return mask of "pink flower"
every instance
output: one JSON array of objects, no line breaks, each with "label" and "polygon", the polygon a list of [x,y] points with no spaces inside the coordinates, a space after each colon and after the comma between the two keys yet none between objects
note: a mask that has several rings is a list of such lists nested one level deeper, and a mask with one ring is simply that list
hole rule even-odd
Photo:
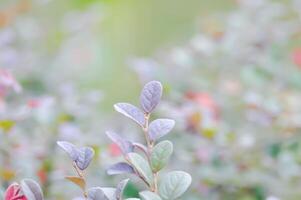
[{"label": "pink flower", "polygon": [[4,196],[4,200],[28,200],[23,193],[19,184],[15,183],[14,183],[10,185],[7,189]]}]

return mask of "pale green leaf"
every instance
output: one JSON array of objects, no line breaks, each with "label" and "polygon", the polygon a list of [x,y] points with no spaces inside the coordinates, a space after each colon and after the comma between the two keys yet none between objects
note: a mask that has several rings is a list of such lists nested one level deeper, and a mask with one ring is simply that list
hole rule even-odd
[{"label": "pale green leaf", "polygon": [[188,173],[180,171],[172,171],[165,175],[162,179],[159,186],[159,192],[161,197],[168,200],[171,200],[175,199],[179,197],[187,190],[191,183],[192,179],[190,175]]},{"label": "pale green leaf", "polygon": [[139,175],[143,177],[143,178],[147,183],[151,185],[153,182],[153,175],[150,167],[148,163],[143,157],[136,153],[129,153],[128,155],[130,163],[132,164],[135,169],[139,174]]},{"label": "pale green leaf", "polygon": [[173,151],[173,144],[169,141],[165,140],[167,141],[163,141],[157,144],[154,148],[151,155],[151,167],[153,171],[153,172],[157,172],[166,166]]}]

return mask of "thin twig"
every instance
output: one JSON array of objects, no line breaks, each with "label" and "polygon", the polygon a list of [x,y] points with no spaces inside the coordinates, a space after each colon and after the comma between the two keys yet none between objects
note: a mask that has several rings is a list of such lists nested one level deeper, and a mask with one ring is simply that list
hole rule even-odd
[{"label": "thin twig", "polygon": [[[150,140],[148,133],[149,129],[149,122],[150,114],[145,114],[145,124],[143,128],[143,132],[146,140],[147,146],[147,159],[150,166],[151,166],[151,163],[150,156],[152,152],[154,144],[154,142]],[[158,173],[154,172],[153,173],[153,178],[154,182],[153,185],[150,186],[151,191],[158,193]]]},{"label": "thin twig", "polygon": [[[73,162],[73,167],[77,173],[79,177],[83,179],[84,181],[85,182],[86,182],[83,172],[78,168],[75,162]],[[86,188],[84,188],[83,191],[83,195],[86,200],[88,196],[87,193]]]}]

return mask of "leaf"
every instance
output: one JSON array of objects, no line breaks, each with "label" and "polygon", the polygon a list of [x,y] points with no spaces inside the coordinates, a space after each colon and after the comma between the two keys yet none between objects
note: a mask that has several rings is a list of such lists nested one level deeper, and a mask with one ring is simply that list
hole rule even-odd
[{"label": "leaf", "polygon": [[106,134],[115,144],[117,144],[123,153],[123,154],[127,154],[128,153],[133,152],[134,146],[133,148],[133,144],[129,141],[124,139],[117,134],[116,133],[107,131]]},{"label": "leaf", "polygon": [[94,154],[95,154],[93,149],[89,147],[82,147],[78,149],[78,157],[76,161],[75,162],[78,168],[82,170],[86,169],[89,165],[93,158]]},{"label": "leaf", "polygon": [[107,187],[103,187],[101,188],[104,193],[109,200],[116,200],[116,194],[115,196],[116,192],[116,189],[114,188]]},{"label": "leaf", "polygon": [[121,163],[117,163],[111,166],[107,169],[107,174],[110,175],[122,174],[127,173],[134,173],[134,169],[128,164],[124,162],[119,162]]},{"label": "leaf", "polygon": [[149,131],[148,133],[151,140],[154,141],[164,136],[172,130],[175,124],[175,121],[170,119],[159,119],[152,121],[149,126]]},{"label": "leaf", "polygon": [[85,180],[83,178],[74,176],[69,176],[65,177],[65,178],[78,186],[83,190],[85,190],[86,184]]},{"label": "leaf", "polygon": [[88,200],[109,200],[109,198],[108,198],[100,187],[94,187],[90,188],[87,192],[88,196]]},{"label": "leaf", "polygon": [[134,147],[140,150],[146,154],[148,153],[147,147],[144,145],[140,143],[134,142],[133,145]]},{"label": "leaf", "polygon": [[140,97],[140,102],[141,106],[145,113],[151,113],[156,107],[160,101],[162,94],[162,85],[160,82],[156,81],[152,81],[148,83],[147,83],[142,90]]},{"label": "leaf", "polygon": [[136,153],[129,153],[128,155],[130,163],[131,163],[139,175],[150,185],[153,183],[153,177],[151,169],[148,163],[143,157]]},{"label": "leaf", "polygon": [[22,192],[19,184],[15,183],[11,184],[6,190],[4,196],[4,200],[10,200],[19,198],[17,199],[19,200],[27,200],[26,198]]},{"label": "leaf", "polygon": [[164,198],[164,199],[171,200],[175,199],[179,197],[187,190],[190,185],[192,180],[190,175],[188,173],[180,171],[173,171],[168,173],[162,178],[162,179],[159,186],[159,192],[160,196]]},{"label": "leaf", "polygon": [[116,199],[118,200],[122,200],[123,192],[129,180],[130,179],[126,179],[122,181],[117,185],[115,196],[116,194]]},{"label": "leaf", "polygon": [[138,198],[128,198],[125,200],[141,200]]},{"label": "leaf", "polygon": [[157,172],[161,170],[164,166],[165,167],[169,160],[169,159],[172,154],[173,150],[173,144],[169,141],[166,140],[159,143],[154,147],[150,157],[151,163],[151,167],[153,171],[153,172]]},{"label": "leaf", "polygon": [[143,191],[139,193],[139,194],[142,199],[143,200],[161,200],[160,196],[157,195],[157,194],[150,191]]},{"label": "leaf", "polygon": [[114,105],[115,110],[120,113],[133,120],[141,126],[144,126],[145,124],[145,119],[144,114],[140,109],[133,105],[128,103],[118,103]]},{"label": "leaf", "polygon": [[8,132],[15,126],[16,122],[12,120],[0,120],[0,128],[6,133]]},{"label": "leaf", "polygon": [[74,161],[76,161],[78,157],[78,152],[76,146],[71,143],[70,143],[66,141],[58,141],[57,144],[59,146],[66,152],[67,152],[70,158]]},{"label": "leaf", "polygon": [[33,180],[29,179],[26,179],[22,180],[20,185],[21,185],[22,190],[24,194],[27,198],[29,200],[42,200],[44,199],[42,190],[38,183]]}]

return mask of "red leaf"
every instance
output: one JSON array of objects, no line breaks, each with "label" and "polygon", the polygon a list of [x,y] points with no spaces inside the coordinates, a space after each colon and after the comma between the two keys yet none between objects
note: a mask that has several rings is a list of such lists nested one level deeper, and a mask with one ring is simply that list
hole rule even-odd
[{"label": "red leaf", "polygon": [[7,189],[4,196],[4,200],[28,200],[23,193],[22,194],[21,187],[16,183],[14,183],[10,185]]}]

